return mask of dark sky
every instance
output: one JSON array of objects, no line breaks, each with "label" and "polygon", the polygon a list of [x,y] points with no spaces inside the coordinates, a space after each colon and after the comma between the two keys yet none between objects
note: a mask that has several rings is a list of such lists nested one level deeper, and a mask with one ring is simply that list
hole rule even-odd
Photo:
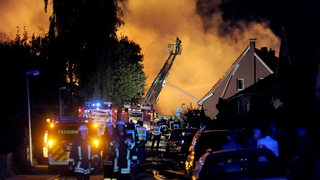
[{"label": "dark sky", "polygon": [[271,28],[279,35],[279,31],[283,25],[288,26],[286,25],[292,26],[296,28],[303,26],[316,27],[320,23],[319,19],[320,19],[318,6],[316,1],[308,0],[303,1],[291,0],[270,0],[266,1],[254,0],[222,0],[219,8],[215,7],[214,4],[215,0],[198,0],[197,3],[198,11],[207,16],[212,15],[215,11],[219,10],[223,12],[223,16],[225,20],[229,20],[233,23],[237,23],[241,19],[248,21],[246,22],[257,21],[263,21],[267,20],[270,21]]},{"label": "dark sky", "polygon": [[319,47],[320,37],[319,31],[320,23],[320,15],[319,6],[317,1],[305,0],[301,1],[293,0],[284,0],[280,1],[272,0],[267,1],[241,0],[235,0],[227,4],[224,12],[226,18],[235,19],[239,18],[250,19],[258,19],[265,18],[270,21],[270,27],[274,32],[275,34],[279,35],[283,26],[284,26],[290,59],[292,63],[294,82],[292,89],[292,97],[291,101],[295,103],[296,102],[298,108],[307,107],[305,106],[311,102],[308,102],[308,98],[313,98],[312,94],[313,94],[317,83],[315,81],[318,73],[320,56],[320,45]]}]

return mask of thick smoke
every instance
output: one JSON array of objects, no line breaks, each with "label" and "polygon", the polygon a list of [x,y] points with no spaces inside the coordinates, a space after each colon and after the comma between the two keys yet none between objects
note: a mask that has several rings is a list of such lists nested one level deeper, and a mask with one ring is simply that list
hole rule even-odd
[{"label": "thick smoke", "polygon": [[49,21],[49,17],[51,14],[50,8],[47,13],[45,13],[43,0],[0,0],[0,15],[1,19],[0,24],[0,41],[6,40],[10,40],[14,39],[16,35],[18,30],[20,34],[24,34],[24,31],[26,31],[29,37],[33,35],[42,35],[48,32]]},{"label": "thick smoke", "polygon": [[223,12],[220,11],[220,3],[217,1],[213,3],[200,4],[193,0],[174,1],[168,0],[159,1],[157,0],[136,0],[132,1],[127,1],[123,8],[125,25],[119,30],[119,34],[127,36],[141,46],[144,57],[144,63],[145,71],[148,77],[147,82],[147,89],[149,88],[168,57],[167,44],[174,43],[177,35],[182,41],[182,54],[177,56],[170,72],[166,80],[167,85],[161,91],[156,107],[161,114],[170,115],[174,115],[177,108],[181,108],[183,104],[190,106],[198,107],[195,99],[200,100],[224,74],[236,59],[249,44],[249,38],[257,38],[256,44],[257,48],[263,47],[267,47],[277,51],[279,46],[279,38],[273,34],[268,25],[268,21],[253,22],[249,23],[239,21],[235,23],[225,22],[222,19]]},{"label": "thick smoke", "polygon": [[[272,32],[267,21],[252,22],[244,21],[231,22],[223,21],[222,16],[224,12],[220,11],[221,1],[208,1],[202,4],[200,0],[179,0],[175,1],[169,0],[127,0],[123,7],[124,19],[125,25],[119,29],[119,35],[124,35],[137,43],[141,46],[144,57],[144,69],[148,77],[146,89],[148,89],[165,62],[169,54],[167,47],[169,43],[174,43],[177,36],[182,40],[182,54],[177,56],[166,81],[167,85],[162,90],[159,96],[159,100],[156,106],[157,110],[162,114],[169,115],[174,115],[177,108],[181,108],[182,104],[197,106],[197,100],[200,100],[223,75],[235,60],[248,45],[250,38],[257,38],[256,42],[257,48],[263,47],[267,47],[277,51],[279,46],[279,39]],[[44,4],[42,0],[0,0],[0,40],[7,39],[14,39],[17,32],[17,25],[22,33],[26,30],[29,36],[33,34],[37,35],[48,32],[49,19],[52,4],[48,5],[48,13],[44,12]]]}]

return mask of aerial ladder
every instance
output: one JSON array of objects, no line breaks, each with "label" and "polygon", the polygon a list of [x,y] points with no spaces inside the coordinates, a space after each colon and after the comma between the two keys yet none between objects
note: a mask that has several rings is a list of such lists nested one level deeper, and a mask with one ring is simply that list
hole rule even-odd
[{"label": "aerial ladder", "polygon": [[146,95],[143,99],[141,103],[141,108],[144,109],[152,107],[157,101],[158,100],[158,96],[162,89],[165,84],[165,81],[167,77],[172,66],[176,56],[181,54],[182,48],[181,41],[177,36],[176,40],[176,44],[168,44],[169,56],[164,65],[157,76],[154,80],[148,91]]}]

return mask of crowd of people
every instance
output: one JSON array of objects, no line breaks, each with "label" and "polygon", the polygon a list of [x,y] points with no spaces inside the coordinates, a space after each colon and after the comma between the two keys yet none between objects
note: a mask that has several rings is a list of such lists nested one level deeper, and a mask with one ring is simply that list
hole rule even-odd
[{"label": "crowd of people", "polygon": [[87,135],[88,127],[82,125],[79,127],[80,137],[75,139],[70,153],[69,164],[69,169],[74,172],[78,180],[89,180],[91,175],[95,169],[94,168],[99,166],[99,157],[103,167],[103,175],[105,180],[129,180],[133,179],[131,172],[134,164],[133,161],[137,161],[145,153],[141,152],[135,152],[139,147],[143,148],[146,141],[146,128],[142,126],[141,121],[136,124],[132,123],[126,123],[122,120],[118,120],[116,123],[108,122],[105,126],[105,131],[102,138],[103,140],[102,144],[103,148],[102,155],[95,151],[95,148],[91,147],[91,143]]},{"label": "crowd of people", "polygon": [[312,179],[320,179],[320,156],[319,147],[320,143],[318,142],[315,135],[311,132],[311,128],[302,124],[296,126],[289,131],[285,131],[280,128],[274,121],[270,121],[267,126],[261,126],[253,127],[251,132],[251,136],[244,141],[246,142],[237,142],[237,136],[232,130],[227,136],[228,142],[224,144],[221,148],[222,150],[227,149],[253,148],[264,148],[268,149],[273,152],[278,159],[280,164],[283,169],[285,174],[288,175],[291,180]]},{"label": "crowd of people", "polygon": [[[221,147],[222,150],[230,149],[253,148],[265,148],[272,151],[278,159],[287,174],[292,180],[307,179],[320,179],[320,160],[319,145],[309,131],[309,128],[302,125],[296,127],[289,133],[284,131],[272,121],[267,126],[259,127],[253,127],[251,130],[251,136],[244,140],[246,142],[237,142],[237,134],[232,130],[227,136],[228,142]],[[106,128],[103,137],[103,152],[101,162],[103,166],[104,179],[109,180],[115,179],[122,180],[129,180],[133,179],[132,174],[132,168],[134,168],[134,161],[146,158],[145,144],[148,138],[147,129],[139,122],[135,124],[131,123],[126,123],[122,120],[118,120],[116,123],[108,122],[105,126]],[[70,154],[70,168],[76,173],[77,179],[90,179],[90,175],[97,164],[99,156],[99,152],[95,152],[91,148],[86,136],[88,128],[85,126],[79,126],[80,137],[73,144],[72,150]],[[158,151],[159,147],[160,138],[163,134],[163,130],[160,123],[152,125],[151,151]],[[137,152],[140,147],[141,152]]]}]

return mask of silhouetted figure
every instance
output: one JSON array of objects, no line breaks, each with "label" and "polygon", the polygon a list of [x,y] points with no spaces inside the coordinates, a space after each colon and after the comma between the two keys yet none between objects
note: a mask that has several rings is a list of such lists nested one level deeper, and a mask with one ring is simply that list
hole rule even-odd
[{"label": "silhouetted figure", "polygon": [[131,169],[130,152],[131,152],[134,140],[133,141],[132,135],[128,134],[127,133],[126,125],[124,121],[119,119],[116,123],[117,135],[115,141],[116,154],[115,165],[115,172],[117,172],[117,180],[131,180]]},{"label": "silhouetted figure", "polygon": [[249,148],[257,148],[257,140],[260,138],[262,138],[262,130],[259,128],[257,127],[253,129],[252,132],[252,136],[248,139],[247,139],[246,143],[246,147]]},{"label": "silhouetted figure", "polygon": [[265,131],[265,136],[261,138],[260,137],[257,141],[257,147],[260,148],[265,148],[270,150],[274,153],[276,157],[279,157],[279,148],[278,141],[272,138],[271,136],[271,132],[269,128],[268,127]]},{"label": "silhouetted figure", "polygon": [[108,180],[116,179],[116,176],[114,170],[114,162],[116,155],[115,146],[114,148],[116,136],[116,131],[114,126],[112,122],[108,122],[107,124],[106,122],[106,128],[103,140],[103,158],[102,162],[104,170],[104,179],[110,179]]},{"label": "silhouetted figure", "polygon": [[176,53],[179,54],[180,54],[181,49],[180,45],[181,47],[181,41],[178,36],[176,39]]},{"label": "silhouetted figure", "polygon": [[313,177],[313,172],[315,161],[315,148],[312,139],[308,133],[307,129],[304,127],[297,127],[296,131],[297,139],[294,151],[294,154],[291,160],[290,175],[290,177],[294,180],[308,179],[312,179]]},{"label": "silhouetted figure", "polygon": [[224,144],[223,144],[221,149],[223,150],[234,149],[240,149],[242,148],[242,144],[238,143],[237,140],[237,135],[235,131],[232,131],[228,132],[227,136],[228,142]]}]

